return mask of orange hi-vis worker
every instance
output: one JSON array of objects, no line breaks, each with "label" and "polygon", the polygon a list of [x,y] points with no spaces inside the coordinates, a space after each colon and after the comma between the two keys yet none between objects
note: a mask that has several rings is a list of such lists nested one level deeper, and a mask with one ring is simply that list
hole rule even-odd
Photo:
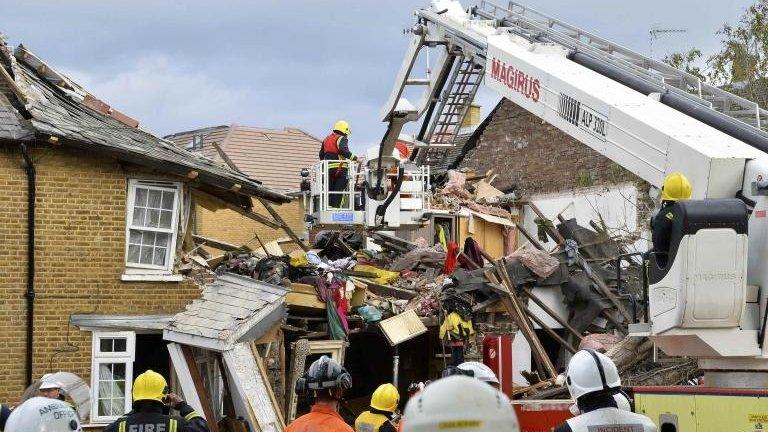
[{"label": "orange hi-vis worker", "polygon": [[353,428],[346,424],[338,412],[338,404],[344,392],[352,386],[351,377],[347,371],[337,362],[327,356],[324,356],[312,363],[303,377],[296,381],[296,393],[314,392],[316,402],[312,407],[310,412],[300,417],[289,424],[285,430],[287,432],[354,432]]},{"label": "orange hi-vis worker", "polygon": [[337,208],[341,206],[343,198],[342,192],[347,188],[348,182],[348,162],[343,161],[347,159],[353,160],[356,159],[348,148],[348,136],[351,132],[349,125],[346,121],[340,120],[335,123],[332,131],[323,141],[319,153],[319,159],[329,161],[327,170],[329,194],[328,199],[329,206]]}]

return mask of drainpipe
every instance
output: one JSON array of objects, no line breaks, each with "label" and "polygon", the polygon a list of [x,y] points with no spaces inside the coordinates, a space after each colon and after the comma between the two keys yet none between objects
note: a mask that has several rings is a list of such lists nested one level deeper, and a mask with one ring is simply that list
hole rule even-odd
[{"label": "drainpipe", "polygon": [[27,232],[28,241],[27,248],[27,285],[25,294],[27,310],[26,345],[26,385],[29,386],[32,382],[33,354],[34,308],[35,292],[34,280],[35,272],[35,212],[36,190],[36,171],[33,163],[28,153],[26,144],[22,143],[20,146],[21,153],[24,160],[27,179],[28,193],[27,224]]}]

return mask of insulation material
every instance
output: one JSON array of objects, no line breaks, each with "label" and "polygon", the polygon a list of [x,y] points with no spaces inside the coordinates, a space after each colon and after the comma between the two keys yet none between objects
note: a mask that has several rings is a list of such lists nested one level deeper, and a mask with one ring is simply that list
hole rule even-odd
[{"label": "insulation material", "polygon": [[411,309],[400,314],[382,321],[378,324],[392,346],[394,346],[427,332],[427,329],[418,316],[415,311]]},{"label": "insulation material", "polygon": [[261,369],[248,343],[237,343],[233,349],[223,353],[223,360],[233,388],[233,400],[240,399],[235,407],[238,415],[248,420],[251,425],[251,430],[266,432],[282,432],[285,428],[281,418],[270,394],[269,383],[261,373]]}]

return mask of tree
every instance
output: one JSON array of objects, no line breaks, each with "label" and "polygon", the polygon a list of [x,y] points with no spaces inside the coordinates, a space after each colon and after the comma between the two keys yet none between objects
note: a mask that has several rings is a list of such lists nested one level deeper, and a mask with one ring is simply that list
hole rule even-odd
[{"label": "tree", "polygon": [[717,33],[721,40],[721,49],[706,59],[706,68],[697,66],[703,56],[701,51],[695,48],[685,52],[672,54],[664,58],[664,62],[672,66],[685,71],[710,83],[736,93],[763,106],[768,103],[768,0],[761,0],[747,9],[735,25],[725,24]]},{"label": "tree", "polygon": [[695,76],[704,81],[706,78],[704,71],[698,66],[696,66],[696,62],[702,57],[702,53],[699,49],[693,48],[686,52],[680,53],[674,53],[664,58],[663,61],[668,64],[680,70],[682,70]]}]

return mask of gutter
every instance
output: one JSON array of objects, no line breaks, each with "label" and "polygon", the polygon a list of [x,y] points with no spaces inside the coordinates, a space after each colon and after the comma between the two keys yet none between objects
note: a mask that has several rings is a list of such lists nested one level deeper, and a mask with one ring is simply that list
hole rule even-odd
[{"label": "gutter", "polygon": [[27,279],[25,296],[27,309],[26,340],[26,385],[28,386],[32,383],[33,353],[34,317],[34,303],[36,295],[34,282],[35,272],[35,213],[36,191],[36,171],[33,163],[28,153],[26,144],[22,142],[19,146],[25,163],[25,169],[27,177],[28,194],[27,215]]}]

